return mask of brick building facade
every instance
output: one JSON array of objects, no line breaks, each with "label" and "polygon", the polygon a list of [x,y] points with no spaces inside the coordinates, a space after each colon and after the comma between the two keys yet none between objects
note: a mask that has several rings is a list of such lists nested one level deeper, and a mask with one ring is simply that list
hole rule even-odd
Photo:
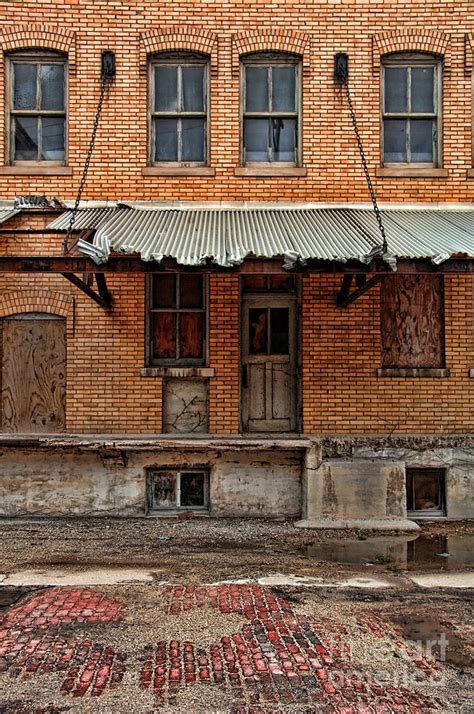
[{"label": "brick building facade", "polygon": [[[406,516],[472,517],[474,394],[473,213],[474,180],[472,132],[474,21],[468,2],[420,2],[216,3],[13,3],[1,3],[0,119],[2,264],[0,299],[3,339],[1,468],[5,513],[169,513],[181,509],[233,515],[300,516],[316,524],[360,522],[407,526]],[[390,256],[398,258],[396,272],[380,254],[368,260],[354,235],[376,247],[379,239],[343,85],[334,79],[334,56],[348,55],[350,90],[370,172],[384,220]],[[116,73],[107,91],[79,215],[92,216],[67,236],[68,213],[77,193],[99,97],[102,51],[115,53]],[[152,241],[155,256],[170,235],[170,246],[161,260],[96,265],[73,242],[110,243],[112,255],[145,253],[122,246],[113,222],[122,220],[134,241]],[[236,230],[212,228],[231,253],[228,266],[195,244],[212,233],[194,223],[188,234],[166,227],[166,212],[191,215],[199,209],[205,221],[227,220]],[[105,277],[112,304],[102,307],[63,277],[65,272],[101,294],[96,273]],[[182,275],[199,275],[201,298],[190,304]],[[306,245],[284,271],[282,244],[295,245]],[[31,371],[34,344],[48,339],[51,345],[38,353],[43,369]],[[163,228],[144,228],[147,216],[162,211]],[[21,196],[47,196],[50,202],[16,201]],[[65,355],[48,364],[60,340]],[[161,298],[172,283],[172,305]],[[358,298],[341,308],[341,300],[351,295]]]}]

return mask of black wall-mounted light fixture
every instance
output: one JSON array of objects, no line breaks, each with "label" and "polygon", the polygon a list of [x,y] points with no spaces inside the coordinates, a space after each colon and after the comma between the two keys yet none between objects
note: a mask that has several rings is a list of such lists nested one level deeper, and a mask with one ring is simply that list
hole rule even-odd
[{"label": "black wall-mounted light fixture", "polygon": [[103,79],[112,79],[115,75],[116,70],[115,59],[115,54],[111,51],[106,50],[102,52],[101,59],[101,74]]},{"label": "black wall-mounted light fixture", "polygon": [[337,82],[341,82],[345,81],[348,77],[348,55],[344,53],[337,53],[334,58],[334,77]]}]

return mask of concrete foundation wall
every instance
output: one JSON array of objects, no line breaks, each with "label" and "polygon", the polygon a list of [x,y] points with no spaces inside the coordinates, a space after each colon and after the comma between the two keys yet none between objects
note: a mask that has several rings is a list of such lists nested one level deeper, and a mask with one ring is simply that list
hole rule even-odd
[{"label": "concrete foundation wall", "polygon": [[125,450],[89,451],[50,451],[18,448],[1,450],[0,455],[0,516],[87,514],[143,515],[145,511],[145,470],[152,467],[167,468],[207,468],[210,474],[210,515],[228,516],[297,517],[301,509],[301,459],[298,452],[280,452],[276,451],[248,453],[231,452],[207,454],[202,452],[156,451],[129,452]]}]

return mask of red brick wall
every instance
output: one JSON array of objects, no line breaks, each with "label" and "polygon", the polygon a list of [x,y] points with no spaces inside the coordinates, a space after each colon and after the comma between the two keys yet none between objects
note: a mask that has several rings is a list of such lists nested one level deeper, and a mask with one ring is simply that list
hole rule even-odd
[{"label": "red brick wall", "polygon": [[[345,100],[333,82],[333,55],[341,50],[349,54],[353,96],[372,174],[380,162],[379,112],[380,90],[379,55],[389,51],[424,50],[443,55],[445,67],[443,79],[444,165],[450,172],[447,178],[382,178],[375,180],[379,199],[389,201],[473,201],[474,179],[466,176],[472,164],[471,135],[472,84],[471,75],[474,16],[470,0],[319,1],[231,2],[126,2],[101,0],[65,3],[46,0],[25,0],[19,3],[0,2],[0,46],[7,52],[17,48],[44,46],[68,51],[70,59],[69,104],[69,163],[73,176],[0,176],[0,196],[7,199],[21,193],[43,193],[72,199],[78,185],[98,95],[101,49],[113,49],[117,56],[117,75],[105,108],[84,199],[205,200],[297,200],[328,201],[367,200],[367,193]],[[147,161],[147,93],[146,52],[166,49],[193,49],[208,52],[211,57],[211,163],[216,171],[215,177],[141,176]],[[239,53],[255,50],[291,50],[303,56],[303,160],[308,172],[306,177],[278,178],[237,177],[233,171],[239,164]],[[5,155],[3,124],[5,115],[0,110],[0,157]],[[4,81],[0,76],[0,108],[3,104]]]}]

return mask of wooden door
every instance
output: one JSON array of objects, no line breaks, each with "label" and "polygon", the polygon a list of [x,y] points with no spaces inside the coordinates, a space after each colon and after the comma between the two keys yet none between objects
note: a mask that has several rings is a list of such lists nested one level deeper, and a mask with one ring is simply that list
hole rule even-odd
[{"label": "wooden door", "polygon": [[296,302],[294,297],[277,297],[267,293],[260,296],[244,297],[242,315],[242,423],[244,431],[257,432],[287,432],[296,430],[296,334],[295,320]]},{"label": "wooden door", "polygon": [[2,428],[3,432],[28,433],[48,433],[65,431],[66,359],[65,320],[50,315],[27,313],[5,319],[3,323],[2,390]]}]

